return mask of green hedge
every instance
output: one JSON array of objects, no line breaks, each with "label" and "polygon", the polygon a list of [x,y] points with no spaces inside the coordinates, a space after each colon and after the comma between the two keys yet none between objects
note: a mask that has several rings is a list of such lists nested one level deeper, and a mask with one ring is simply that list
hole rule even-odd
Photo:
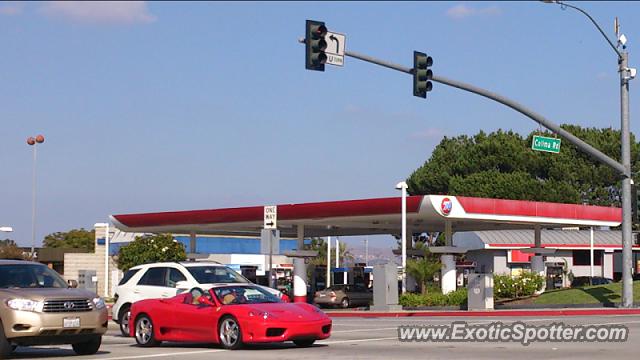
[{"label": "green hedge", "polygon": [[514,277],[510,275],[494,275],[494,297],[497,299],[508,299],[534,295],[535,291],[541,290],[544,284],[545,280],[543,276],[530,272],[523,272],[519,275]]},{"label": "green hedge", "polygon": [[462,288],[445,295],[439,292],[433,292],[425,294],[426,295],[409,293],[401,295],[399,300],[399,304],[406,307],[433,306],[461,306],[466,304],[467,300],[467,288]]}]

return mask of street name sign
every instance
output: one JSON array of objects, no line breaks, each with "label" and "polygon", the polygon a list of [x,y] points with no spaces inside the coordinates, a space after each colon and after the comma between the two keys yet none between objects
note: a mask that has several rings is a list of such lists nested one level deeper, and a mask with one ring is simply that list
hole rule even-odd
[{"label": "street name sign", "polygon": [[557,138],[546,137],[534,135],[532,142],[532,149],[537,151],[541,151],[555,153],[560,153],[561,139]]},{"label": "street name sign", "polygon": [[337,66],[344,66],[345,45],[346,35],[327,31],[325,38],[324,38],[327,44],[327,48],[325,50],[325,54],[327,55],[327,59],[326,64],[329,64]]},{"label": "street name sign", "polygon": [[277,229],[277,206],[264,206],[264,229]]}]

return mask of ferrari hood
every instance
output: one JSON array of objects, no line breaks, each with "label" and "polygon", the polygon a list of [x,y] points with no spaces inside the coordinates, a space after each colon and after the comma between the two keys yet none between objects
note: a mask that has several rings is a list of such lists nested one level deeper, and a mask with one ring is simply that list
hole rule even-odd
[{"label": "ferrari hood", "polygon": [[286,303],[265,303],[263,304],[252,304],[248,306],[246,310],[258,312],[266,312],[271,315],[276,319],[280,321],[312,321],[325,319],[326,315],[322,312],[318,310],[313,306],[308,304]]}]

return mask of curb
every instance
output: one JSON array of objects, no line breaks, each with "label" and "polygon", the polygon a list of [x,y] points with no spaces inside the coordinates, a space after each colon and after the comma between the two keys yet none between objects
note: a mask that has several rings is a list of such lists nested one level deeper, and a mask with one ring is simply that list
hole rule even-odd
[{"label": "curb", "polygon": [[334,318],[347,317],[375,318],[382,317],[394,317],[398,318],[403,317],[490,317],[511,316],[515,317],[528,316],[590,316],[613,315],[640,315],[640,309],[624,309],[600,308],[598,309],[572,309],[554,310],[550,309],[542,310],[500,310],[478,311],[435,311],[393,312],[368,312],[364,311],[348,312],[331,312],[325,313],[330,317]]}]

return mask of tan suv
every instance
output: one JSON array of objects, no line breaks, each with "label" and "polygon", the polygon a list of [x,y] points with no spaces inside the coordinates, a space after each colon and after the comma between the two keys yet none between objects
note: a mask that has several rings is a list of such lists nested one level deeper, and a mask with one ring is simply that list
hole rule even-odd
[{"label": "tan suv", "polygon": [[103,300],[93,292],[72,288],[54,271],[40,263],[16,260],[0,260],[0,359],[5,358],[18,346],[71,344],[77,354],[86,355],[95,354],[100,347],[102,335],[107,331],[107,311]]}]

